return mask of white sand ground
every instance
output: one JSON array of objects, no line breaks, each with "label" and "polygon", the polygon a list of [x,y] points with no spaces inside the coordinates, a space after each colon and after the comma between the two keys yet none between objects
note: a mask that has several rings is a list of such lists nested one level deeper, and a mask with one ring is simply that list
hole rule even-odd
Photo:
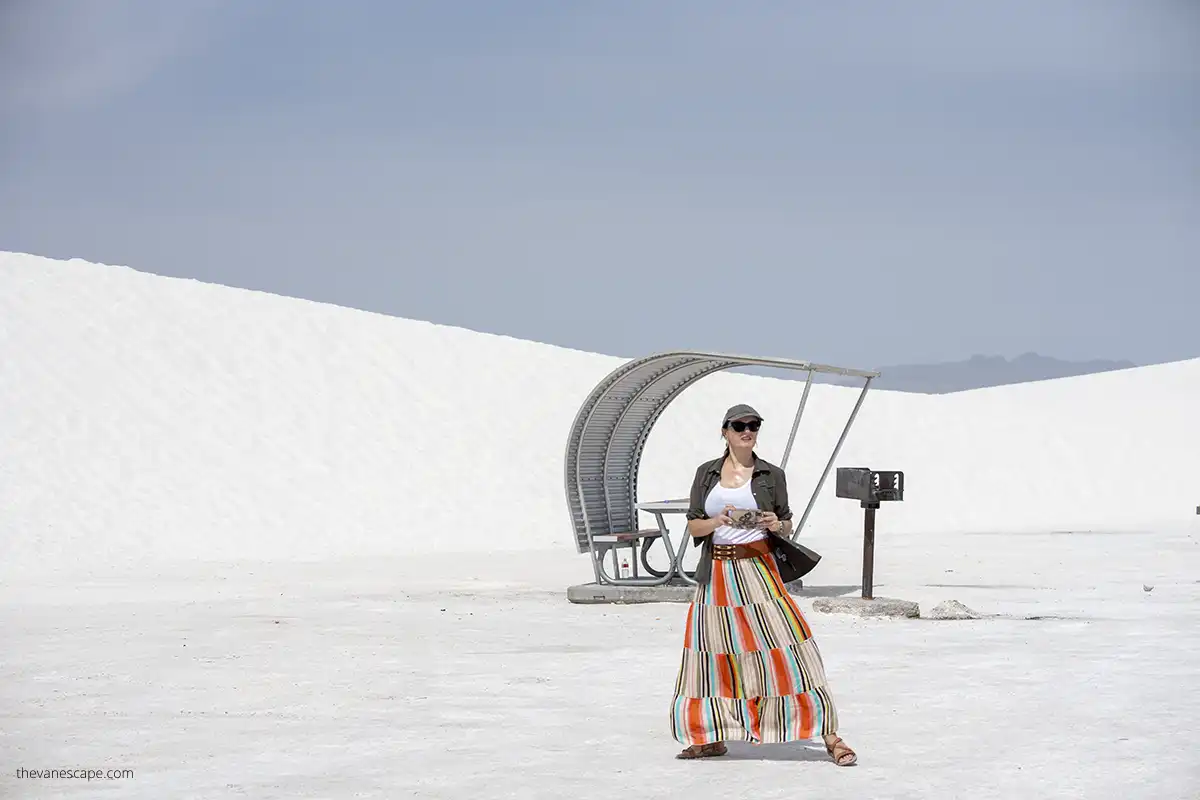
[{"label": "white sand ground", "polygon": [[[996,618],[975,621],[865,620],[811,613],[842,712],[844,734],[861,755],[858,767],[839,770],[812,746],[735,747],[726,760],[676,762],[666,716],[682,633],[684,605],[580,606],[565,602],[564,584],[586,577],[586,565],[564,553],[503,554],[492,561],[436,556],[313,564],[195,564],[120,575],[103,574],[69,586],[9,581],[0,595],[0,626],[6,642],[0,673],[2,797],[604,798],[617,796],[900,798],[1194,798],[1200,788],[1200,757],[1195,744],[1200,658],[1200,534],[1177,534],[895,535],[881,549],[878,593],[933,603],[952,597]],[[16,779],[16,766],[134,770],[124,781]],[[853,576],[821,570],[812,592],[845,592]]]},{"label": "white sand ground", "polygon": [[[561,485],[564,434],[582,397],[619,359],[100,266],[0,253],[0,797],[577,797],[648,796],[880,798],[1200,798],[1200,637],[1200,518],[1195,517],[1200,361],[936,398],[873,392],[839,463],[906,469],[911,498],[880,513],[876,593],[932,604],[953,598],[994,617],[975,621],[865,620],[811,613],[859,767],[838,770],[816,747],[735,748],[730,759],[676,762],[666,716],[682,633],[683,605],[571,606],[564,589],[591,576],[585,558],[573,553]],[[768,459],[781,452],[800,384],[721,374],[688,391],[664,416],[643,463],[642,496],[678,496],[717,438],[711,422],[728,403],[749,399],[772,419],[762,445]],[[826,557],[809,581],[811,593],[855,593],[859,575],[859,512],[827,488],[804,540]],[[831,447],[855,392],[817,386],[800,442]],[[18,769],[132,769],[133,776],[112,782],[17,777]],[[795,457],[788,477],[800,507],[825,454]],[[449,470],[460,469],[474,490],[461,506],[446,503]]]}]

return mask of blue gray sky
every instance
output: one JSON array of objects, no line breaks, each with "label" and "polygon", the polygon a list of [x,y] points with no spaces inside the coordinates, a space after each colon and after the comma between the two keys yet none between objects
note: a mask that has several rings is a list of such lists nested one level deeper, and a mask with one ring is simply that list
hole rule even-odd
[{"label": "blue gray sky", "polygon": [[446,3],[268,0],[5,0],[0,10],[0,249],[75,257],[629,357],[679,347],[812,359],[855,367],[1037,352],[1066,359],[1114,358],[1146,363],[1200,357],[1200,4],[1189,0],[724,2],[705,0]]}]

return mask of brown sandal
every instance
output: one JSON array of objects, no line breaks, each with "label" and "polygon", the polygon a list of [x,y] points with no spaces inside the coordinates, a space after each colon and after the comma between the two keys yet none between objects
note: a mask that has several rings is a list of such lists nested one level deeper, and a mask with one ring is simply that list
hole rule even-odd
[{"label": "brown sandal", "polygon": [[677,754],[676,758],[681,759],[691,759],[722,756],[726,755],[727,749],[723,742],[710,744],[689,746]]},{"label": "brown sandal", "polygon": [[836,736],[832,744],[826,741],[825,745],[828,753],[833,759],[838,766],[851,766],[857,763],[857,756],[854,750],[849,747],[840,736]]}]

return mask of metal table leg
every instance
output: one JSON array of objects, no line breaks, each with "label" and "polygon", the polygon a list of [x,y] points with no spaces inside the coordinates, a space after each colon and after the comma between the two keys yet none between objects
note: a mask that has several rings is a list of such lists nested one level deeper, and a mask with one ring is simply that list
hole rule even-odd
[{"label": "metal table leg", "polygon": [[662,537],[666,542],[671,559],[671,577],[679,576],[687,583],[695,585],[695,581],[691,575],[687,573],[683,566],[683,559],[686,552],[688,541],[691,537],[685,530],[682,536],[678,552],[676,553],[670,542],[669,532],[663,518],[662,512],[653,512],[660,530],[662,531]]}]

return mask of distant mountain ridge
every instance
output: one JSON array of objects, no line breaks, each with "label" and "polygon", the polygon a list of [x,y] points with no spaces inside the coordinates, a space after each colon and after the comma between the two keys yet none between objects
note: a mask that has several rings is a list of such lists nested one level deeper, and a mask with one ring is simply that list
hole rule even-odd
[{"label": "distant mountain ridge", "polygon": [[[883,374],[872,383],[872,388],[919,393],[940,394],[1133,368],[1139,365],[1127,360],[1093,360],[1078,362],[1063,360],[1030,352],[1009,360],[1002,356],[975,355],[962,361],[927,364],[905,364],[874,368]],[[814,382],[862,386],[861,379],[846,380],[836,376],[814,376]]]}]

